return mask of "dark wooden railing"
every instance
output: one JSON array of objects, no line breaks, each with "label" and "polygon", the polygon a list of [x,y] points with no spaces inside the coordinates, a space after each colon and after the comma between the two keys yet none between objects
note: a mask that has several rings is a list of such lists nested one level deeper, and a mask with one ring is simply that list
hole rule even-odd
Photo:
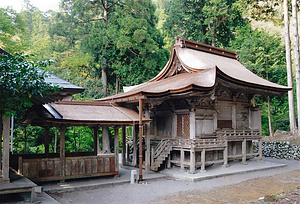
[{"label": "dark wooden railing", "polygon": [[79,178],[99,176],[108,175],[113,175],[118,176],[118,172],[115,168],[115,156],[112,154],[102,154],[104,155],[84,156],[70,157],[66,157],[66,161],[65,178],[62,177],[62,167],[60,158],[31,158],[23,159],[22,156],[19,156],[18,166],[18,170],[21,174],[30,179],[34,181],[57,180],[66,179]]}]

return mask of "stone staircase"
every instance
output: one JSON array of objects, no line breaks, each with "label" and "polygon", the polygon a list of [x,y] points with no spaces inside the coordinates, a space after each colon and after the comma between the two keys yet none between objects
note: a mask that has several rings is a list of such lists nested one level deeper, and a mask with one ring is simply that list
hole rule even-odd
[{"label": "stone staircase", "polygon": [[151,170],[156,171],[158,171],[159,168],[170,154],[172,150],[172,146],[170,144],[169,140],[162,139],[159,144],[153,149],[152,150],[152,155]]}]

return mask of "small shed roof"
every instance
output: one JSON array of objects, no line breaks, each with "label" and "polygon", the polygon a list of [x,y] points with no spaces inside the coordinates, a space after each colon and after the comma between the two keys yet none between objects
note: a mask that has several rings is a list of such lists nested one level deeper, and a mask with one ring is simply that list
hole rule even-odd
[{"label": "small shed roof", "polygon": [[138,98],[157,97],[173,94],[183,93],[191,90],[210,91],[214,89],[218,79],[221,79],[248,89],[252,88],[256,90],[258,94],[277,94],[284,93],[292,89],[291,88],[273,83],[262,78],[256,75],[246,68],[242,64],[238,59],[237,53],[227,50],[180,38],[177,38],[175,44],[172,48],[171,56],[166,65],[156,77],[145,83],[135,86],[127,88],[127,92],[96,100],[97,101],[113,101],[117,102],[138,100]]},{"label": "small shed roof", "polygon": [[[53,103],[49,104],[46,104],[37,108],[37,106],[28,113],[26,119],[23,121],[26,123],[30,123],[33,125],[39,125],[41,126],[49,124],[56,125],[121,125],[133,125],[139,123],[139,114],[132,110],[127,108],[121,107],[116,104],[108,103],[87,102],[79,101],[61,101]],[[143,123],[150,122],[152,119],[142,118]]]}]

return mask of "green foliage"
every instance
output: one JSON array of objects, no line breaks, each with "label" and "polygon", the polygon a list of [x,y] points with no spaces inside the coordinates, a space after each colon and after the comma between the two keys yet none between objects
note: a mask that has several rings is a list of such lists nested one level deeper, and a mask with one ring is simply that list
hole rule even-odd
[{"label": "green foliage", "polygon": [[90,127],[68,127],[66,131],[66,152],[92,152],[93,150],[93,133]]},{"label": "green foliage", "polygon": [[240,0],[211,0],[207,1],[191,0],[171,0],[166,3],[166,13],[167,17],[164,23],[163,28],[164,33],[168,41],[173,41],[174,36],[177,36],[196,41],[208,44],[212,44],[221,47],[228,46],[231,39],[233,39],[235,30],[240,26],[245,24],[245,21],[242,17],[243,8]]},{"label": "green foliage", "polygon": [[0,47],[4,48],[5,50],[9,52],[24,51],[26,46],[26,41],[24,33],[25,29],[25,23],[20,15],[10,8],[0,8]]},{"label": "green foliage", "polygon": [[[286,77],[285,56],[285,47],[281,44],[281,40],[279,37],[271,35],[262,30],[254,30],[248,25],[239,29],[238,29],[236,38],[231,43],[232,49],[238,52],[239,58],[242,63],[250,70],[259,76],[275,83],[286,85],[287,81]],[[281,96],[273,97],[270,102],[271,104],[271,114],[273,126],[274,130],[278,129],[282,129],[287,130],[288,121],[288,102],[286,94],[285,96]],[[267,102],[267,97],[261,97],[256,99],[256,103],[264,108],[262,112],[262,129],[264,134],[267,134],[269,131],[268,123]]]},{"label": "green foliage", "polygon": [[[100,1],[74,0],[62,1],[62,8],[65,13],[57,13],[53,19],[52,25],[50,29],[51,36],[56,39],[53,45],[54,50],[62,55],[58,60],[56,65],[60,67],[60,71],[55,73],[69,72],[69,78],[62,77],[74,83],[76,78],[75,73],[80,73],[82,77],[80,80],[87,89],[80,97],[97,98],[102,97],[101,92],[102,85],[100,82],[103,68],[107,71],[109,94],[114,93],[116,78],[118,78],[122,85],[131,85],[143,82],[155,76],[167,60],[167,52],[162,48],[163,44],[163,39],[160,33],[155,27],[156,23],[155,8],[150,0],[137,1],[131,0],[121,1],[107,1],[106,8]],[[104,11],[107,10],[107,19],[104,18]],[[84,56],[84,60],[80,60],[79,55]],[[85,62],[83,67],[77,62]]]},{"label": "green foliage", "polygon": [[51,92],[58,90],[58,88],[52,85],[45,82],[45,78],[47,77],[46,73],[40,70],[39,67],[44,67],[50,64],[52,60],[40,61],[35,62],[26,60],[28,56],[24,55],[17,54],[13,56],[3,55],[0,56],[0,88],[0,114],[4,114],[11,111],[19,110],[30,107],[32,105],[31,98],[40,98]]}]

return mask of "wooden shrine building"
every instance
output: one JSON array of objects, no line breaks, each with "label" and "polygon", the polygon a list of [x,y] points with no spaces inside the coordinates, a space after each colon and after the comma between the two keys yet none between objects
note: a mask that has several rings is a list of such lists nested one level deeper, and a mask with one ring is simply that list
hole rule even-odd
[{"label": "wooden shrine building", "polygon": [[[100,154],[99,138],[98,133],[99,127],[106,129],[111,126],[115,129],[114,144],[116,150],[119,146],[118,128],[122,128],[122,165],[140,166],[140,181],[142,177],[142,168],[156,171],[173,166],[178,166],[183,170],[185,169],[192,173],[205,171],[205,166],[217,163],[223,163],[226,167],[229,161],[238,160],[245,164],[248,159],[258,156],[262,160],[261,143],[261,122],[260,107],[256,106],[254,97],[259,95],[272,96],[284,94],[292,88],[273,83],[259,77],[244,67],[238,59],[237,53],[177,37],[175,44],[172,48],[170,59],[158,75],[149,81],[142,84],[126,88],[124,93],[95,100],[91,102],[81,102],[71,101],[71,94],[83,91],[82,87],[74,87],[69,83],[54,77],[47,80],[56,81],[62,88],[59,94],[53,94],[43,99],[36,99],[34,107],[28,111],[25,122],[32,125],[40,126],[45,128],[45,154],[39,155],[19,155],[13,158],[15,167],[24,175],[33,180],[61,180],[93,176],[110,175],[119,175],[119,161],[118,150],[111,154]],[[94,151],[86,153],[65,153],[65,129],[71,126],[88,126],[94,130]],[[60,153],[49,153],[49,127],[58,127],[60,131]],[[253,152],[253,140],[259,141],[260,147],[258,153]],[[127,126],[132,126],[132,136],[127,136],[125,132]],[[64,88],[66,92],[62,95]]]},{"label": "wooden shrine building", "polygon": [[[272,96],[286,93],[290,88],[270,82],[257,76],[242,65],[238,58],[237,53],[188,40],[176,38],[176,42],[171,51],[171,56],[166,65],[157,76],[145,83],[132,87],[128,87],[126,92],[94,101],[99,102],[111,102],[132,109],[142,104],[144,117],[152,119],[152,122],[144,127],[143,138],[143,164],[146,169],[158,170],[175,165],[194,173],[199,169],[205,172],[205,166],[217,163],[222,163],[226,166],[230,160],[240,160],[245,164],[247,159],[259,155],[260,160],[262,159],[261,146],[261,119],[260,108],[255,105],[254,97],[259,95]],[[260,141],[260,152],[254,154],[252,140]],[[131,144],[136,145],[137,137],[133,136]],[[137,157],[136,151],[133,151],[133,158]]]}]

